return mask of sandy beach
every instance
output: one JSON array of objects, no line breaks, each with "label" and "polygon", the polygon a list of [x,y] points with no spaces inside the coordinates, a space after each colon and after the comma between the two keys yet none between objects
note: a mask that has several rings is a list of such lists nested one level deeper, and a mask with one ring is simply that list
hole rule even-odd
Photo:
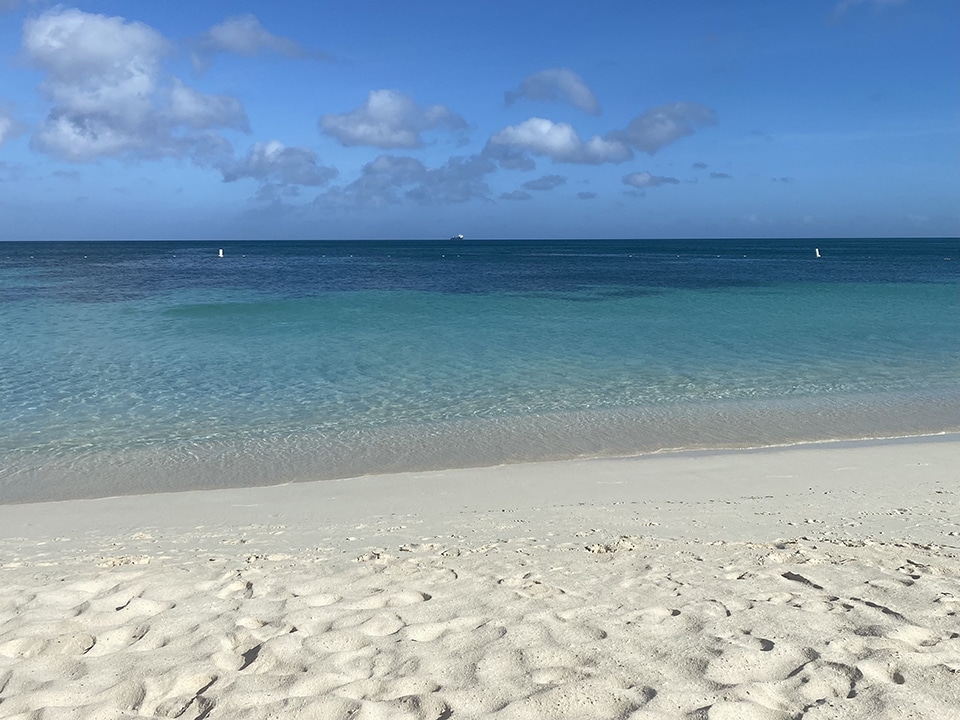
[{"label": "sandy beach", "polygon": [[679,719],[960,718],[960,436],[899,441],[836,443],[778,449],[584,460],[372,477],[268,487],[0,506],[0,718],[424,718],[674,718]]}]

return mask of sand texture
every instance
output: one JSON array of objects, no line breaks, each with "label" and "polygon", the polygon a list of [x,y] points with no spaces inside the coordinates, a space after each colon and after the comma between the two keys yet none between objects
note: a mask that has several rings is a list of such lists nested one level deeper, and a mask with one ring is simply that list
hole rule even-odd
[{"label": "sand texture", "polygon": [[956,468],[960,442],[950,439],[542,464],[258,488],[0,507],[0,718],[411,718],[677,719],[960,718],[960,485]]}]

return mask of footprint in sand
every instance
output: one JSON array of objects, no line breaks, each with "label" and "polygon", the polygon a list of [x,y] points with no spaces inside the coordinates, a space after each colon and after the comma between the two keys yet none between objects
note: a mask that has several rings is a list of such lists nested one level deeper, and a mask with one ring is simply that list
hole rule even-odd
[{"label": "footprint in sand", "polygon": [[73,610],[71,614],[75,615],[79,613],[83,607],[85,603],[89,601],[90,597],[89,593],[71,588],[61,588],[41,595],[36,597],[36,602],[44,606],[55,608],[59,611],[64,610]]},{"label": "footprint in sand", "polygon": [[304,673],[309,669],[305,661],[303,640],[296,635],[286,634],[268,640],[248,648],[237,655],[239,662],[238,672],[253,674],[266,674],[272,677],[285,676],[294,676]]},{"label": "footprint in sand", "polygon": [[81,580],[74,582],[67,586],[67,589],[79,591],[91,595],[102,595],[109,592],[118,591],[120,586],[113,574],[105,574],[105,575],[89,579]]},{"label": "footprint in sand", "polygon": [[79,632],[48,637],[31,637],[14,639],[0,645],[0,655],[10,658],[31,658],[41,656],[78,656],[86,654],[96,644],[96,639],[88,633]]},{"label": "footprint in sand", "polygon": [[447,634],[469,633],[483,625],[485,621],[478,617],[462,617],[440,622],[421,623],[408,625],[404,631],[404,638],[417,642],[431,642]]},{"label": "footprint in sand", "polygon": [[359,630],[364,634],[370,637],[383,637],[394,634],[400,631],[406,624],[400,617],[394,614],[383,613],[377,615],[360,625]]},{"label": "footprint in sand", "polygon": [[533,573],[527,573],[520,576],[509,577],[498,580],[497,584],[501,586],[513,589],[519,596],[530,598],[543,598],[566,593],[563,589],[545,584],[540,580],[535,578]]},{"label": "footprint in sand", "polygon": [[585,677],[584,672],[577,668],[566,666],[560,666],[556,667],[547,667],[535,669],[530,673],[530,678],[535,684],[542,685],[556,686],[581,680]]},{"label": "footprint in sand", "polygon": [[234,599],[249,599],[253,597],[254,593],[254,587],[252,583],[242,579],[238,579],[228,584],[220,590],[216,592],[216,597],[223,599],[233,598]]},{"label": "footprint in sand", "polygon": [[380,609],[387,607],[403,607],[429,601],[432,597],[429,593],[411,590],[405,590],[398,592],[390,592],[377,588],[372,595],[353,602],[346,606],[351,609],[367,610]]},{"label": "footprint in sand", "polygon": [[904,625],[895,628],[891,631],[887,633],[886,637],[899,641],[909,646],[916,651],[922,648],[930,648],[935,646],[942,640],[941,635],[927,628],[914,625]]},{"label": "footprint in sand", "polygon": [[340,601],[342,597],[338,595],[323,593],[315,593],[317,594],[304,595],[299,597],[300,601],[309,607],[326,607],[334,604]]},{"label": "footprint in sand", "polygon": [[137,623],[133,625],[123,625],[99,632],[96,637],[96,643],[87,655],[94,657],[108,655],[129,647],[141,640],[150,631],[150,625],[146,623]]},{"label": "footprint in sand", "polygon": [[900,672],[899,668],[891,662],[873,658],[867,658],[856,663],[856,671],[863,680],[875,683],[901,685],[906,682],[904,675]]},{"label": "footprint in sand", "polygon": [[706,678],[715,682],[734,685],[746,682],[770,682],[784,679],[798,672],[803,666],[819,657],[818,653],[811,648],[799,648],[786,643],[774,644],[767,640],[766,644],[758,642],[756,647],[746,647],[727,643],[727,648],[721,651],[720,655],[710,660],[705,673]]},{"label": "footprint in sand", "polygon": [[629,716],[649,702],[650,696],[657,694],[648,688],[621,688],[614,683],[596,679],[589,679],[564,684],[537,692],[510,705],[509,717],[524,718],[549,718],[553,720],[604,720]]},{"label": "footprint in sand", "polygon": [[178,717],[185,716],[188,708],[195,710],[188,717],[198,717],[205,716],[213,706],[213,701],[203,697],[203,693],[210,689],[218,679],[216,675],[205,673],[198,674],[192,673],[182,674],[174,670],[165,674],[146,678],[143,685],[144,691],[143,700],[137,712],[140,716]]},{"label": "footprint in sand", "polygon": [[312,655],[325,655],[335,653],[353,652],[369,647],[370,642],[369,637],[356,632],[351,629],[345,630],[330,630],[321,634],[312,636],[305,639],[304,646]]}]

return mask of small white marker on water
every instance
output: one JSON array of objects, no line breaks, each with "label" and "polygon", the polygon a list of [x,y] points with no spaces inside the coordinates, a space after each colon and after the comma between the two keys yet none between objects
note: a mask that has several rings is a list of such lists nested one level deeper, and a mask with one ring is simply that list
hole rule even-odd
[{"label": "small white marker on water", "polygon": [[819,248],[815,248],[815,257],[817,258],[821,258],[821,254],[820,253]]},{"label": "small white marker on water", "polygon": [[224,249],[220,248],[218,253],[218,257],[222,258],[224,257],[223,250]]}]

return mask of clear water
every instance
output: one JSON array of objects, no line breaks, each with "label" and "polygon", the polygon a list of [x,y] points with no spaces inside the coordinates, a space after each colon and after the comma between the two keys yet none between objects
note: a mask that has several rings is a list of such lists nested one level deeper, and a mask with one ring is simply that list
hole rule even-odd
[{"label": "clear water", "polygon": [[0,502],[226,486],[590,455],[652,452],[668,448],[751,447],[814,440],[908,435],[960,430],[960,248],[957,240],[870,240],[798,241],[516,241],[510,242],[0,243]]}]

